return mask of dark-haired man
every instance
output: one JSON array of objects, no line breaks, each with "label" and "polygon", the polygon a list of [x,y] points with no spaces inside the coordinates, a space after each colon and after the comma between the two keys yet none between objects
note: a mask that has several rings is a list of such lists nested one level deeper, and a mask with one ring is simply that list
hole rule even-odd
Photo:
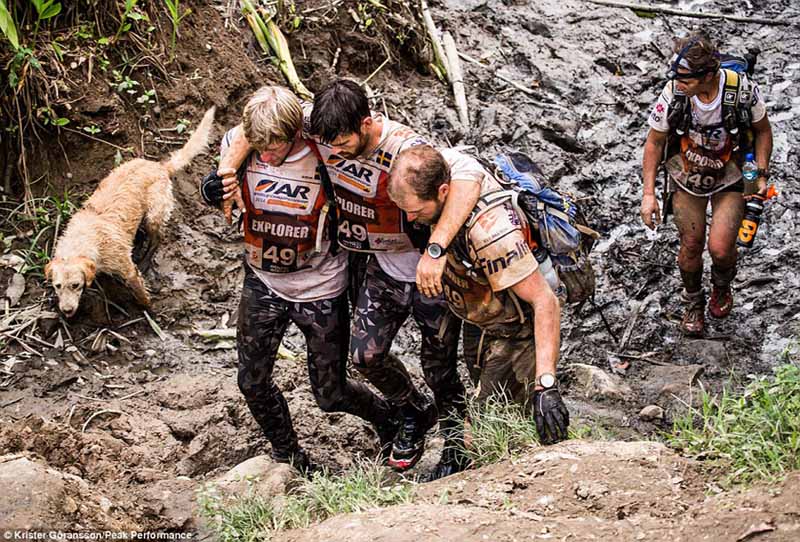
[{"label": "dark-haired man", "polygon": [[[668,82],[649,116],[650,129],[644,149],[643,164],[643,194],[640,214],[647,227],[654,229],[661,218],[655,194],[656,175],[669,141],[665,163],[675,218],[680,238],[678,264],[684,288],[685,311],[681,323],[682,331],[688,335],[702,335],[705,325],[705,296],[702,284],[703,270],[702,255],[706,240],[706,210],[710,200],[713,217],[708,236],[708,248],[712,261],[709,312],[715,319],[728,316],[733,306],[731,283],[736,273],[736,236],[742,220],[744,205],[741,166],[746,153],[754,152],[759,171],[757,191],[763,195],[766,191],[772,145],[772,134],[764,103],[757,85],[747,79],[746,75],[720,68],[720,55],[712,42],[703,34],[675,41]],[[748,138],[752,132],[754,144]]]},{"label": "dark-haired man", "polygon": [[560,341],[560,304],[553,290],[559,287],[556,276],[552,283],[541,272],[532,251],[538,246],[528,223],[515,207],[510,193],[473,158],[451,149],[440,152],[425,144],[403,151],[396,160],[389,187],[389,195],[411,220],[436,225],[447,202],[453,198],[451,182],[453,178],[471,178],[481,183],[481,195],[461,230],[448,248],[443,280],[445,296],[451,310],[462,319],[479,327],[482,335],[476,358],[466,360],[475,364],[470,373],[478,375],[478,401],[495,394],[507,394],[522,404],[533,408],[538,433],[545,444],[566,438],[569,416],[558,389],[555,375]]},{"label": "dark-haired man", "polygon": [[[413,227],[387,194],[388,178],[396,156],[403,150],[425,141],[408,127],[371,112],[366,95],[355,82],[337,79],[316,94],[307,129],[319,140],[318,147],[335,187],[339,215],[339,244],[350,251],[372,255],[366,265],[365,278],[358,291],[351,341],[351,351],[355,367],[402,412],[403,422],[394,441],[389,461],[398,470],[408,469],[416,463],[424,450],[425,433],[437,422],[437,410],[445,426],[453,419],[460,418],[464,410],[464,388],[456,371],[457,345],[460,321],[449,317],[445,301],[432,286],[423,285],[418,289],[415,282],[421,247],[425,247],[427,256],[441,266],[439,259],[465,219],[479,192],[479,185],[466,179],[453,182],[453,189],[464,206],[452,205],[444,211],[443,219],[425,246],[415,239],[421,232]],[[410,313],[421,330],[421,363],[426,382],[433,392],[436,402],[435,408],[414,385],[404,365],[389,353],[392,340]],[[237,167],[237,161],[225,160],[220,169]],[[247,150],[247,141],[232,143],[242,149]]]}]

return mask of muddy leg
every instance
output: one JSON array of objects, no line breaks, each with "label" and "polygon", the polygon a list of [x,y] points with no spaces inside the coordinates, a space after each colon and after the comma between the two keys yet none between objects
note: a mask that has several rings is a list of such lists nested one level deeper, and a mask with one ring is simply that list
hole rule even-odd
[{"label": "muddy leg", "polygon": [[153,254],[160,244],[162,237],[162,232],[174,208],[174,198],[170,179],[167,177],[152,184],[147,193],[148,208],[143,222],[145,231],[147,235],[147,247],[143,254],[141,266],[145,269],[149,269],[152,263]]},{"label": "muddy leg", "polygon": [[705,244],[706,224],[706,210],[708,203],[708,198],[694,196],[683,191],[679,190],[673,195],[673,205],[676,225],[680,236],[680,247],[678,257],[678,263],[684,288],[683,297],[685,304],[685,309],[681,324],[682,331],[690,335],[699,335],[703,333],[704,327],[705,297],[702,286],[703,265],[702,256]]},{"label": "muddy leg", "polygon": [[366,277],[359,293],[352,327],[351,348],[353,365],[363,375],[380,391],[389,402],[396,406],[402,406],[408,404],[419,406],[428,402],[412,382],[410,376],[402,362],[395,357],[388,355],[393,340],[410,311],[411,295],[415,285],[408,283],[402,283],[391,278],[384,273],[375,259],[370,259],[366,273]]},{"label": "muddy leg", "polygon": [[272,445],[272,456],[279,461],[286,461],[298,453],[299,447],[286,400],[272,378],[275,359],[289,319],[287,302],[276,295],[247,266],[239,309],[237,340],[238,368],[238,385],[253,416]]},{"label": "muddy leg", "polygon": [[308,370],[313,393],[320,408],[327,412],[345,412],[356,416],[377,425],[385,422],[390,415],[391,409],[388,403],[374,393],[365,385],[347,377],[347,362],[349,351],[349,318],[347,294],[343,293],[336,298],[308,303],[293,303],[290,310],[290,317],[305,336],[307,345]]},{"label": "muddy leg", "polygon": [[121,273],[127,285],[131,290],[134,295],[136,300],[142,307],[150,307],[151,300],[144,280],[139,269],[134,264],[132,260],[128,259],[125,268]]},{"label": "muddy leg", "polygon": [[422,341],[420,360],[427,385],[433,392],[440,418],[451,417],[463,418],[466,407],[465,402],[465,389],[457,371],[457,354],[458,340],[461,328],[461,320],[450,313],[443,295],[432,299],[420,294],[415,288],[413,296],[412,314],[421,331]]}]

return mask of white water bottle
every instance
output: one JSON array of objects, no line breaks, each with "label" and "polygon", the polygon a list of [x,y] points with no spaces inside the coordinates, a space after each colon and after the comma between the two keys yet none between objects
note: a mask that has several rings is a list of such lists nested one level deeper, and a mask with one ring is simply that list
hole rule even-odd
[{"label": "white water bottle", "polygon": [[753,153],[748,153],[745,157],[745,161],[742,167],[742,174],[745,185],[745,194],[751,194],[757,191],[756,188],[756,182],[758,175],[758,167],[755,161]]}]

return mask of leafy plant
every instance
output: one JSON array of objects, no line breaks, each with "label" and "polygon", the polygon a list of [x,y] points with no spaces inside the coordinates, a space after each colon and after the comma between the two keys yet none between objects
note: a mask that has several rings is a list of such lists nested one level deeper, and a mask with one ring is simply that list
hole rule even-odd
[{"label": "leafy plant", "polygon": [[181,13],[180,0],[164,0],[172,25],[171,46],[171,51],[170,60],[174,59],[175,48],[178,29],[183,18],[191,13],[191,9],[187,8]]},{"label": "leafy plant", "polygon": [[691,409],[686,415],[675,420],[672,432],[668,436],[670,443],[690,454],[711,458],[714,463],[730,470],[726,478],[726,483],[745,483],[760,479],[772,480],[781,476],[788,471],[800,469],[800,367],[793,364],[785,364],[774,369],[774,377],[763,377],[751,382],[740,397],[725,389],[718,397],[703,391],[701,408]]},{"label": "leafy plant", "polygon": [[0,30],[6,37],[14,50],[19,50],[19,40],[15,22],[12,16],[8,10],[4,0],[0,0]]},{"label": "leafy plant", "polygon": [[178,134],[182,134],[188,127],[190,125],[190,121],[186,119],[178,119],[175,129],[175,130]]},{"label": "leafy plant", "polygon": [[146,91],[136,99],[137,103],[142,104],[151,104],[155,103],[156,91],[155,89],[151,89]]},{"label": "leafy plant", "polygon": [[60,3],[53,0],[31,0],[37,14],[37,18],[34,31],[34,38],[38,33],[40,23],[45,20],[53,18],[61,12],[62,7]]},{"label": "leafy plant", "polygon": [[92,135],[95,135],[101,132],[100,128],[93,124],[93,125],[81,127],[83,131]]},{"label": "leafy plant", "polygon": [[120,24],[113,40],[117,41],[122,34],[129,31],[132,26],[132,20],[133,22],[144,20],[149,21],[148,16],[144,13],[140,12],[137,7],[138,0],[125,0],[124,10],[120,20]]}]

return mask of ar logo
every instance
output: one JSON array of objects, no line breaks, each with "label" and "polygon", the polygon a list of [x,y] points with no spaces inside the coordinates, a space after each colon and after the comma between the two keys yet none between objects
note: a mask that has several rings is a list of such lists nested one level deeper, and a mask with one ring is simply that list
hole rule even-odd
[{"label": "ar logo", "polygon": [[373,171],[354,162],[351,162],[335,157],[339,161],[334,161],[334,168],[351,177],[368,184],[372,182]]},{"label": "ar logo", "polygon": [[255,191],[260,194],[279,196],[284,196],[295,199],[301,199],[308,202],[308,195],[310,188],[306,186],[295,186],[290,183],[284,183],[278,182],[268,179],[262,179],[256,184]]}]

